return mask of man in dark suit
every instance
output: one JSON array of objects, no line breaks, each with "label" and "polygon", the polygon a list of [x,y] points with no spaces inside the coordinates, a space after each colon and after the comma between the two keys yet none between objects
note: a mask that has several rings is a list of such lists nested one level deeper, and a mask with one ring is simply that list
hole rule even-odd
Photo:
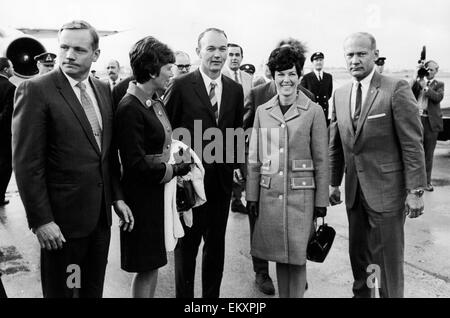
[{"label": "man in dark suit", "polygon": [[327,124],[328,127],[330,122],[328,118],[328,112],[329,106],[328,101],[332,95],[333,89],[333,82],[332,75],[323,71],[324,61],[324,54],[321,52],[317,52],[312,55],[310,59],[313,65],[313,71],[303,76],[300,84],[314,94],[316,101],[323,109]]},{"label": "man in dark suit", "polygon": [[[243,91],[242,87],[226,76],[221,75],[221,70],[227,58],[227,38],[223,30],[211,28],[201,33],[198,39],[197,53],[201,61],[200,69],[175,79],[166,92],[165,97],[167,112],[175,134],[176,128],[182,127],[188,130],[192,140],[201,138],[202,142],[202,149],[194,149],[198,155],[202,156],[205,170],[204,183],[207,201],[204,205],[193,209],[193,224],[190,228],[184,225],[185,236],[180,239],[175,250],[176,297],[194,297],[194,282],[196,258],[202,237],[204,241],[202,261],[202,296],[206,298],[219,298],[224,265],[225,239],[226,226],[229,212],[233,178],[233,169],[238,166],[234,163],[222,163],[216,160],[210,161],[207,145],[209,141],[203,139],[203,133],[208,129],[214,129],[224,137],[227,129],[234,129],[242,127],[243,109]],[[216,150],[216,155],[220,152],[226,153],[231,150],[223,144]],[[197,137],[194,132],[202,135]]]},{"label": "man in dark suit", "polygon": [[8,80],[13,76],[14,70],[11,61],[4,57],[0,57],[0,206],[4,206],[10,202],[4,198],[12,173],[12,159],[11,136],[11,124],[13,109],[14,94],[16,87]]},{"label": "man in dark suit", "polygon": [[354,280],[353,291],[355,297],[362,298],[374,296],[375,288],[380,288],[380,297],[387,298],[404,297],[404,231],[405,215],[415,218],[420,216],[424,211],[423,188],[426,183],[424,153],[421,141],[423,135],[423,131],[416,102],[407,82],[381,75],[375,69],[375,61],[378,57],[375,38],[367,33],[356,33],[348,37],[343,44],[348,69],[354,80],[338,89],[333,94],[333,110],[330,128],[330,144],[329,148],[331,177],[330,203],[335,204],[340,202],[340,186],[345,170],[345,196],[349,227],[349,251]]},{"label": "man in dark suit", "polygon": [[123,201],[119,186],[119,169],[117,151],[112,142],[113,115],[111,95],[107,84],[89,75],[91,64],[99,58],[98,35],[95,29],[85,21],[73,21],[62,26],[59,32],[59,67],[54,71],[22,83],[17,89],[13,119],[13,163],[20,195],[24,205],[29,225],[37,237],[41,246],[41,278],[44,297],[102,297],[104,279],[110,239],[111,205],[113,201],[116,212],[123,218],[132,214]]},{"label": "man in dark suit", "polygon": [[[251,89],[245,100],[244,113],[244,130],[252,128],[257,107],[267,102],[277,94],[275,83],[273,79],[270,82],[259,85]],[[252,256],[253,268],[256,275],[255,282],[261,292],[270,295],[274,295],[275,291],[272,279],[269,275],[269,268],[268,261],[260,259]],[[286,45],[290,45],[304,53],[306,50],[301,42],[293,39],[288,39],[280,42],[278,46],[279,47]],[[250,239],[252,236],[256,220],[251,213],[249,213],[250,233]],[[313,101],[315,101],[314,95],[305,88],[299,85],[297,88]]]},{"label": "man in dark suit", "polygon": [[425,190],[430,191],[434,190],[431,180],[431,176],[433,163],[433,158],[439,132],[443,130],[443,125],[442,112],[440,107],[440,103],[444,96],[444,83],[436,80],[435,77],[439,69],[438,64],[434,61],[431,60],[426,62],[424,66],[428,71],[428,76],[422,78],[418,78],[412,87],[414,95],[418,101],[419,111],[421,116],[421,120],[424,130],[424,138],[423,143],[425,154],[427,181],[427,185]]}]

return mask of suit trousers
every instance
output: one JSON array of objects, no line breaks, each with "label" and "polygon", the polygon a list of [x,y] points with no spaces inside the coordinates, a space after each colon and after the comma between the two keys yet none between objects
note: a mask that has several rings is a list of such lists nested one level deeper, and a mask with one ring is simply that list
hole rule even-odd
[{"label": "suit trousers", "polygon": [[230,206],[231,190],[226,194],[216,178],[215,182],[205,182],[205,189],[207,202],[201,206],[193,209],[193,224],[191,228],[187,227],[182,219],[185,236],[179,240],[174,253],[175,259],[176,298],[194,298],[194,284],[196,261],[198,250],[203,237],[204,242],[202,254],[202,298],[218,298],[220,295],[220,288],[223,274],[225,250],[225,235]]},{"label": "suit trousers", "polygon": [[432,130],[430,125],[429,118],[425,116],[421,116],[421,120],[424,130],[423,143],[425,155],[426,168],[427,182],[429,185],[431,182],[431,178],[433,162],[433,158],[439,132],[436,132]]},{"label": "suit trousers", "polygon": [[0,201],[4,201],[6,191],[12,174],[12,155],[11,140],[10,138],[5,140],[2,138],[0,138]]},{"label": "suit trousers", "polygon": [[[255,273],[260,274],[269,274],[269,265],[268,261],[254,256],[252,256],[253,269]],[[254,231],[256,220],[257,219],[250,214],[249,213],[250,234],[250,243],[251,243]]]},{"label": "suit trousers", "polygon": [[353,207],[347,209],[349,224],[349,251],[354,280],[353,291],[355,298],[369,298],[374,296],[375,290],[368,285],[368,278],[372,281],[372,277],[378,277],[378,285],[380,289],[380,297],[387,298],[402,298],[404,293],[404,272],[403,268],[404,258],[404,228],[405,216],[404,211],[379,213],[372,210],[365,199],[358,182],[356,199]]},{"label": "suit trousers", "polygon": [[[105,273],[106,269],[111,234],[110,228],[107,224],[105,212],[103,212],[96,228],[88,237],[67,239],[62,249],[54,251],[48,251],[45,249],[41,249],[41,275],[43,294],[44,298],[102,298]],[[74,269],[68,270],[70,265],[78,265],[80,274],[79,282],[81,283],[80,288],[69,288],[68,282],[76,282],[75,278],[71,275],[75,273]]]}]

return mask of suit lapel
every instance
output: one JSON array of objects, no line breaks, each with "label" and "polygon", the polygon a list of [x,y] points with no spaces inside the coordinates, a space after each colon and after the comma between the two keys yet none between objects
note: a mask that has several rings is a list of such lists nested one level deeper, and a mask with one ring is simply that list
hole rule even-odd
[{"label": "suit lapel", "polygon": [[[208,95],[207,94],[206,88],[203,79],[199,70],[196,70],[193,74],[193,81],[192,81],[194,88],[194,90],[200,99],[204,107],[206,108],[209,115],[215,124],[216,121],[214,112],[213,112],[211,103]],[[224,94],[222,92],[222,100]]]},{"label": "suit lapel", "polygon": [[[99,107],[102,118],[103,127],[102,128],[102,150],[104,150],[104,145],[108,145],[109,143],[110,138],[111,134],[109,123],[109,119],[107,105],[107,100],[105,100],[105,96],[101,92],[98,82],[89,77],[89,82],[90,82],[95,94],[97,99],[97,103]],[[103,151],[103,155],[107,152]]]},{"label": "suit lapel", "polygon": [[[223,116],[224,113],[228,107],[230,98],[230,96],[229,92],[231,92],[231,87],[230,89],[228,78],[224,78],[226,77],[222,75],[222,93],[220,106],[219,111],[219,115],[218,122],[221,123]],[[235,80],[229,79],[233,82]]]},{"label": "suit lapel", "polygon": [[353,138],[355,134],[353,127],[351,115],[351,103],[352,87],[353,83],[349,84],[343,88],[343,95],[340,96],[341,100],[342,101],[338,101],[337,105],[343,105],[342,109],[344,122],[344,126],[349,130]]},{"label": "suit lapel", "polygon": [[357,139],[361,132],[363,126],[367,118],[369,112],[373,105],[375,99],[378,94],[381,80],[381,76],[376,72],[374,74],[368,90],[366,98],[363,106],[362,109],[361,115],[358,121],[357,129],[355,137],[355,141]]},{"label": "suit lapel", "polygon": [[65,76],[59,68],[55,72],[55,83],[60,93],[67,103],[75,115],[83,129],[87,137],[99,156],[101,154],[100,150],[93,134],[91,126],[83,109],[69,82]]}]

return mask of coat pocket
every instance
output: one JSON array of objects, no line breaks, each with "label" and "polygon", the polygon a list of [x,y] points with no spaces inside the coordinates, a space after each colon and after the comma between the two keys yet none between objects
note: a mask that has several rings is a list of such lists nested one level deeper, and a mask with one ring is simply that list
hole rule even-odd
[{"label": "coat pocket", "polygon": [[271,177],[265,175],[261,175],[260,185],[261,187],[269,189],[270,187],[271,181]]},{"label": "coat pocket", "polygon": [[314,165],[312,160],[310,159],[301,160],[297,159],[293,159],[295,160],[292,160],[292,170],[293,172],[300,171],[314,171]]},{"label": "coat pocket", "polygon": [[395,162],[391,163],[381,164],[380,166],[382,173],[389,173],[403,170],[403,166],[402,162]]},{"label": "coat pocket", "polygon": [[315,183],[315,181],[313,177],[299,177],[295,178],[291,178],[291,189],[294,190],[301,190],[314,189],[316,188]]}]

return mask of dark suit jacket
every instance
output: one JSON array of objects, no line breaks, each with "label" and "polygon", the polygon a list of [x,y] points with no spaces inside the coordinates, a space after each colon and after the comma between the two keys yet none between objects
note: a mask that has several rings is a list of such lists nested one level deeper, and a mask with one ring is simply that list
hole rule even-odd
[{"label": "dark suit jacket", "polygon": [[2,147],[4,146],[3,141],[10,144],[11,136],[11,124],[13,109],[15,85],[10,82],[6,77],[0,76],[0,140]]},{"label": "dark suit jacket", "polygon": [[116,111],[121,100],[125,95],[127,91],[129,84],[130,81],[134,80],[134,76],[130,76],[122,80],[114,87],[112,91],[113,103],[114,111]]},{"label": "dark suit jacket", "polygon": [[329,108],[328,100],[331,98],[333,90],[333,84],[332,75],[323,71],[323,77],[320,83],[317,77],[314,72],[311,72],[305,75],[304,75],[302,79],[300,84],[314,94],[316,101],[322,108],[324,112],[326,118],[328,118],[328,106]]},{"label": "dark suit jacket", "polygon": [[91,77],[89,79],[95,93],[101,113],[103,125],[102,150],[100,151],[93,134],[91,126],[79,101],[63,72],[59,68],[49,73],[21,83],[16,92],[13,119],[13,165],[20,195],[25,208],[30,228],[35,228],[53,221],[61,228],[63,235],[67,238],[76,238],[88,236],[96,227],[101,213],[106,213],[109,225],[111,222],[111,201],[121,198],[118,183],[118,165],[117,150],[113,150],[112,141],[113,116],[111,95],[107,84]]},{"label": "dark suit jacket", "polygon": [[[444,95],[444,83],[436,80],[434,80],[430,85],[428,91],[425,92],[425,95],[428,99],[428,105],[427,109],[428,113],[428,119],[430,123],[431,130],[435,132],[439,132],[443,130],[443,124],[442,113],[440,103],[443,99]],[[412,89],[415,97],[418,99],[420,93],[421,87],[417,81],[412,85]]]},{"label": "dark suit jacket", "polygon": [[335,90],[333,105],[334,104],[330,128],[330,151],[331,186],[340,186],[345,168],[345,196],[347,208],[353,207],[357,193],[358,180],[364,196],[371,209],[377,212],[400,212],[404,207],[407,190],[426,186],[425,161],[422,143],[423,131],[416,101],[407,82],[387,77],[375,72],[362,108],[356,132],[353,128],[350,107],[352,83]]},{"label": "dark suit jacket", "polygon": [[[243,91],[242,86],[226,76],[222,75],[223,88],[219,116],[218,125],[216,122],[210,101],[200,71],[196,70],[173,80],[170,86],[165,93],[165,102],[168,116],[174,130],[181,127],[186,128],[189,132],[191,136],[191,146],[194,145],[194,138],[199,139],[208,128],[219,128],[225,137],[227,128],[238,128],[242,127],[243,110]],[[199,157],[203,159],[203,163],[205,170],[205,189],[208,185],[208,182],[220,182],[225,192],[231,191],[232,185],[232,176],[233,168],[239,167],[234,163],[211,163],[205,162],[203,154],[198,152],[203,151],[210,141],[202,139],[202,149],[197,149],[192,147]],[[236,156],[236,148],[226,147],[224,141],[222,150],[224,162],[226,159],[227,154]],[[194,121],[201,121],[201,127],[195,137],[194,133]]]},{"label": "dark suit jacket", "polygon": [[[267,102],[271,99],[277,94],[275,82],[273,80],[269,82],[255,87],[251,89],[249,94],[246,96],[244,110],[244,129],[253,127],[253,124],[257,107]],[[298,89],[304,93],[307,97],[313,101],[315,101],[315,98],[313,94],[305,88],[300,85],[299,84]]]}]

